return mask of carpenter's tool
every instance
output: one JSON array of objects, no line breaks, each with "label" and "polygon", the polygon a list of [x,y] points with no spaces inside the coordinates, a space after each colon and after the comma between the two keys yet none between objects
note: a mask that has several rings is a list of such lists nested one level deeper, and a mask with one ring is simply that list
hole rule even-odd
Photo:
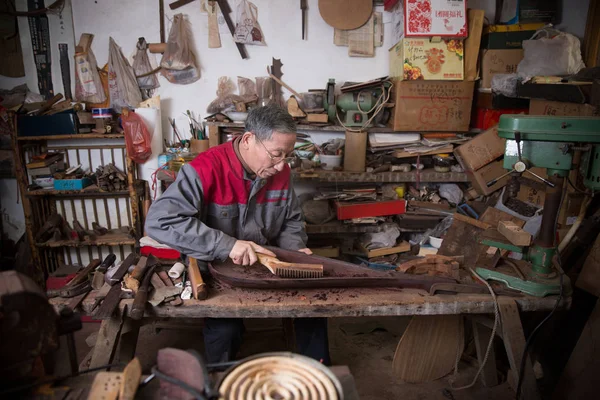
[{"label": "carpenter's tool", "polygon": [[91,291],[91,286],[89,281],[85,281],[78,284],[72,285],[67,285],[62,288],[54,290],[48,290],[46,293],[49,298],[57,297],[70,298],[80,295],[84,293]]},{"label": "carpenter's tool", "polygon": [[[228,27],[232,36],[234,36],[235,32],[235,27],[230,15],[231,11],[232,11],[227,1],[228,0],[216,0],[219,6],[219,8]],[[237,48],[243,60],[248,58],[245,47],[243,44],[235,42]]]},{"label": "carpenter's tool", "polygon": [[148,298],[148,293],[151,279],[155,269],[157,265],[153,265],[146,273],[140,286],[137,292],[130,312],[129,317],[134,320],[140,320],[143,316],[146,302]]},{"label": "carpenter's tool", "polygon": [[[167,273],[166,271],[158,271],[157,274],[159,277],[167,287],[173,287],[174,285]],[[170,303],[175,306],[179,306],[183,304],[183,300],[178,296],[176,296]]]},{"label": "carpenter's tool", "polygon": [[207,289],[199,270],[196,258],[189,257],[188,274],[191,282],[192,290],[194,299],[199,300],[203,300],[207,298],[208,294]]},{"label": "carpenter's tool", "polygon": [[307,14],[306,16],[307,10],[307,1],[305,0],[300,0],[300,5],[302,16],[302,40],[305,40],[306,36],[306,20]]},{"label": "carpenter's tool", "polygon": [[[527,263],[520,263],[520,268],[527,280],[522,279],[517,275],[507,274],[494,269],[476,268],[477,274],[483,278],[503,282],[509,287],[534,296],[544,296],[561,292],[561,271],[559,267],[555,269],[553,265],[556,254],[556,221],[561,205],[564,179],[568,179],[569,171],[575,168],[575,152],[581,152],[580,170],[584,180],[585,187],[592,190],[600,189],[600,117],[564,117],[542,116],[502,115],[498,127],[498,135],[506,140],[503,166],[511,176],[506,193],[509,198],[519,192],[521,174],[527,173],[547,186],[543,216],[540,233],[530,247],[516,246],[503,238],[497,239],[484,234],[480,239],[480,243],[498,248],[522,253]],[[531,171],[532,167],[546,168],[548,179],[544,178]],[[563,276],[564,293],[570,293],[571,287],[569,277]],[[498,178],[486,183],[492,185]]]},{"label": "carpenter's tool", "polygon": [[112,276],[112,280],[108,284],[112,286],[98,310],[93,316],[99,319],[105,319],[110,318],[116,307],[117,307],[121,297],[121,287],[120,282],[129,268],[135,261],[136,257],[135,253],[131,253],[121,264],[116,272]]},{"label": "carpenter's tool", "polygon": [[291,263],[281,261],[277,258],[260,253],[256,253],[259,262],[270,270],[275,275],[286,278],[323,278],[323,264],[317,264]]},{"label": "carpenter's tool", "polygon": [[[111,255],[107,256],[103,263],[101,265],[100,259],[95,259],[90,262],[85,268],[77,273],[77,274],[66,286],[76,285],[89,280],[89,274],[95,270],[96,268],[110,260],[110,257],[115,255]],[[113,261],[114,263],[114,258]]]}]

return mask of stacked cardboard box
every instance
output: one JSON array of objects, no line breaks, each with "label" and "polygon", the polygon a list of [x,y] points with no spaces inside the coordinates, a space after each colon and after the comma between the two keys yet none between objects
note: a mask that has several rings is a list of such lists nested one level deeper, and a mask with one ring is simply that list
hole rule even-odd
[{"label": "stacked cardboard box", "polygon": [[477,61],[484,18],[484,10],[468,10],[468,37],[463,40],[459,37],[451,37],[435,42],[429,37],[405,38],[390,49],[390,75],[394,80],[391,101],[395,103],[388,125],[396,131],[469,131],[475,82],[477,75]]}]

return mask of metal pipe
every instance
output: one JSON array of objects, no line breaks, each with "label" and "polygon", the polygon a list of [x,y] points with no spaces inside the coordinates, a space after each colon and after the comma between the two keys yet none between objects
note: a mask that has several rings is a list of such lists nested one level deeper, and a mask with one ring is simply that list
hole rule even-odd
[{"label": "metal pipe", "polygon": [[547,248],[554,247],[556,232],[556,218],[560,210],[564,178],[555,176],[551,176],[547,178],[556,186],[547,188],[540,233],[536,241],[536,245]]}]

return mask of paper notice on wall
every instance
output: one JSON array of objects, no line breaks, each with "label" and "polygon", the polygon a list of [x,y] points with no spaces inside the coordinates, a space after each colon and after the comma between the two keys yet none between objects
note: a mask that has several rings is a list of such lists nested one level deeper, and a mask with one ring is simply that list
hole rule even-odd
[{"label": "paper notice on wall", "polygon": [[399,1],[396,5],[390,12],[391,16],[392,39],[392,43],[395,44],[399,42],[403,38],[404,34],[404,15],[403,2]]},{"label": "paper notice on wall", "polygon": [[348,44],[349,30],[334,29],[334,44],[338,46],[348,46]]},{"label": "paper notice on wall", "polygon": [[383,31],[384,27],[383,20],[383,13],[381,12],[374,12],[374,46],[376,47],[380,47],[383,45],[384,35]]},{"label": "paper notice on wall", "polygon": [[158,156],[163,150],[163,138],[161,122],[161,112],[160,108],[148,107],[150,108],[136,108],[135,112],[141,116],[148,129],[152,135],[152,139],[151,143],[152,153],[151,157],[143,164],[138,165],[138,177],[149,182],[152,199],[155,195],[154,191],[157,190],[156,197],[157,197],[161,194],[160,185],[156,188],[152,188],[152,180],[154,172],[158,169]]},{"label": "paper notice on wall", "polygon": [[374,14],[372,14],[368,22],[360,28],[353,30],[349,32],[349,45],[348,43],[349,50],[348,54],[352,57],[374,57]]}]

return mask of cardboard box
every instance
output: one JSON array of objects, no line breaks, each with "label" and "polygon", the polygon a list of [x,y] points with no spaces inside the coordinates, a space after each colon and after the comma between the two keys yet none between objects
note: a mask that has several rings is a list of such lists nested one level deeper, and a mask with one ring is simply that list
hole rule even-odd
[{"label": "cardboard box", "polygon": [[474,82],[466,81],[453,82],[449,81],[405,81],[395,80],[392,95],[392,100],[395,104],[388,126],[397,131],[468,131],[469,129],[474,86]]},{"label": "cardboard box", "polygon": [[496,126],[476,136],[467,142],[457,147],[454,151],[456,157],[463,169],[475,171],[485,166],[503,155],[505,150],[505,139],[499,137]]},{"label": "cardboard box", "polygon": [[472,81],[477,79],[479,75],[478,60],[482,33],[485,16],[484,10],[468,9],[468,26],[469,34],[464,43],[465,54],[464,69],[465,80]]},{"label": "cardboard box", "polygon": [[[526,184],[529,179],[522,179],[520,190],[516,198],[524,202],[529,203],[538,207],[543,207],[545,199],[545,191],[537,189],[533,187]],[[547,177],[547,175],[544,170],[543,174],[539,176]]]},{"label": "cardboard box", "polygon": [[425,37],[435,36],[464,38],[468,36],[467,27],[467,0],[404,0],[404,31],[406,37]]},{"label": "cardboard box", "polygon": [[476,171],[466,170],[467,175],[474,189],[481,195],[488,195],[506,186],[511,177],[509,176],[504,177],[491,187],[487,187],[486,183],[498,177],[507,172],[503,167],[503,160],[498,161],[495,161],[487,165]]},{"label": "cardboard box", "polygon": [[496,74],[512,74],[517,72],[517,67],[523,58],[523,49],[494,49],[490,50],[483,50],[481,53],[481,74],[480,88],[491,88],[491,83],[492,77]]},{"label": "cardboard box", "polygon": [[533,99],[530,101],[529,114],[532,115],[541,115],[564,116],[598,116],[599,112],[598,107],[588,104],[584,104],[550,101]]},{"label": "cardboard box", "polygon": [[464,76],[464,44],[463,40],[453,39],[447,39],[437,42],[433,42],[428,38],[404,38],[390,49],[390,76],[396,78],[406,80],[463,80]]}]

